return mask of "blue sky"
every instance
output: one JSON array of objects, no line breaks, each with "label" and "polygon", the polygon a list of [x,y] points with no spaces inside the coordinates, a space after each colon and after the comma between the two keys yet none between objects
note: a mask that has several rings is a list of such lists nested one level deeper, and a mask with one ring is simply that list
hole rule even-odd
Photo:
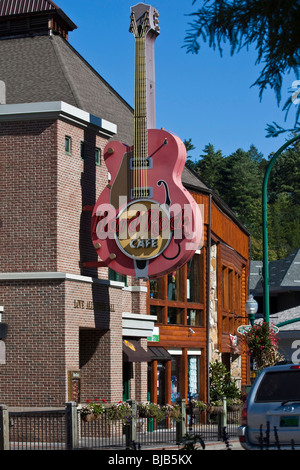
[{"label": "blue sky", "polygon": [[[294,77],[286,77],[282,91],[282,101],[279,108],[273,91],[267,90],[260,101],[258,87],[250,87],[258,76],[263,65],[255,65],[256,55],[254,50],[249,52],[245,51],[233,56],[226,51],[221,59],[219,52],[203,44],[198,55],[187,53],[183,47],[188,24],[192,19],[187,15],[196,10],[200,0],[193,5],[191,0],[153,0],[150,4],[159,10],[160,34],[155,43],[156,111],[156,128],[163,127],[177,134],[182,140],[191,138],[196,149],[191,153],[193,159],[198,159],[206,145],[210,143],[226,156],[240,148],[248,150],[252,143],[267,158],[270,153],[276,151],[285,141],[288,135],[284,134],[276,138],[266,138],[266,124],[274,121],[285,127],[293,127],[294,109],[290,113],[290,117],[286,123],[281,109],[288,97]],[[112,87],[132,106],[134,94],[134,36],[129,32],[130,16],[130,7],[140,2],[122,0],[54,0],[79,28],[69,34],[69,42]]]}]

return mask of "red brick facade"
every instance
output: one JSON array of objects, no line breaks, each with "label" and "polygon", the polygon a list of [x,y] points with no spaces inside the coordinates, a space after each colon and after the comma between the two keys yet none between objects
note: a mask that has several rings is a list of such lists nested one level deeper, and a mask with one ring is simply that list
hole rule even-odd
[{"label": "red brick facade", "polygon": [[[89,129],[60,120],[26,120],[6,123],[1,126],[0,146],[2,195],[1,199],[2,233],[0,244],[1,266],[0,299],[4,306],[3,321],[9,324],[9,333],[6,340],[6,363],[0,366],[0,400],[10,406],[59,406],[66,402],[70,394],[69,371],[80,371],[80,401],[97,396],[112,402],[122,400],[122,312],[146,313],[146,292],[140,292],[139,286],[144,283],[128,280],[128,287],[124,289],[124,284],[108,282],[108,268],[90,269],[84,268],[83,262],[97,259],[90,238],[90,213],[84,210],[85,206],[92,205],[108,180],[107,171],[103,163],[99,166],[95,164],[95,148],[102,150],[108,138],[98,136],[94,129]],[[131,398],[147,399],[147,364],[137,365],[131,385]],[[65,152],[65,136],[71,137],[71,154]],[[137,285],[137,292],[130,292],[130,284]]]}]

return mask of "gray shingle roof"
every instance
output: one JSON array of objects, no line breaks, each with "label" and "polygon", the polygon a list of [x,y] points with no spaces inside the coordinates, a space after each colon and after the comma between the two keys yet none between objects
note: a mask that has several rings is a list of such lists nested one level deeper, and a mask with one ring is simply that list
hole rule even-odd
[{"label": "gray shingle roof", "polygon": [[0,79],[5,82],[7,95],[6,100],[7,104],[54,101],[64,101],[97,116],[117,124],[118,130],[117,138],[129,144],[133,144],[133,110],[118,94],[76,51],[68,42],[58,35],[51,36],[39,36],[0,40]]},{"label": "gray shingle roof", "polygon": [[[300,290],[300,248],[284,259],[269,262],[269,284],[270,292],[275,292],[282,290]],[[250,268],[250,290],[259,293],[262,289],[262,269],[263,263],[260,261],[251,261]]]},{"label": "gray shingle roof", "polygon": [[[275,325],[281,324],[282,323],[300,318],[300,306],[297,306],[277,313],[272,317],[271,318],[272,323]],[[282,331],[300,330],[300,321],[296,321],[279,327],[281,332]]]}]

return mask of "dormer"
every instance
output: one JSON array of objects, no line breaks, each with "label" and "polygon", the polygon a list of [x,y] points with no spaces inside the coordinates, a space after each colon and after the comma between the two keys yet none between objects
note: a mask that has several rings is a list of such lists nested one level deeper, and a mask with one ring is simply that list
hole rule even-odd
[{"label": "dormer", "polygon": [[77,27],[63,11],[51,0],[26,0],[1,0],[0,5],[0,39],[5,39],[30,36],[43,35],[59,34],[67,40],[69,31],[73,31]]}]

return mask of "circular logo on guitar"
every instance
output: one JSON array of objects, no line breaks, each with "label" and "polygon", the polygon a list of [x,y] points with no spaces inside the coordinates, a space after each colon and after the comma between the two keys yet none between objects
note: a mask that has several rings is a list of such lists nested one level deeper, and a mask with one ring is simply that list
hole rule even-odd
[{"label": "circular logo on guitar", "polygon": [[116,232],[116,241],[121,251],[131,258],[136,259],[148,260],[159,256],[167,247],[171,240],[170,217],[167,207],[151,200],[142,200],[142,199],[130,203],[125,208],[121,210],[118,216],[118,229]]}]

